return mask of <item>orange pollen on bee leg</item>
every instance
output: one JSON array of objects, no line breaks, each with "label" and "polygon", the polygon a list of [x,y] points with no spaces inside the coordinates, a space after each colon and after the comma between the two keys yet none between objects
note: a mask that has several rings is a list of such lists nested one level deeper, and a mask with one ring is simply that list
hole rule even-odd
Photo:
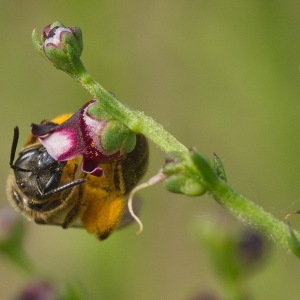
[{"label": "orange pollen on bee leg", "polygon": [[105,199],[95,199],[88,201],[86,205],[86,209],[83,214],[81,219],[84,226],[89,233],[95,233],[100,240],[107,238],[112,231],[116,228],[119,222],[123,212],[125,204],[125,201],[123,197],[110,196]]}]

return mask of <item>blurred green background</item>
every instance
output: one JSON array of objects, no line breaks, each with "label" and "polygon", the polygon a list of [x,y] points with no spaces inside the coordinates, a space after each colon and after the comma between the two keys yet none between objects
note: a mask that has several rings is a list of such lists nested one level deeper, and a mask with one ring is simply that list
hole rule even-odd
[{"label": "blurred green background", "polygon": [[[43,27],[56,20],[63,22],[66,26],[77,25],[83,30],[84,46],[83,61],[90,72],[105,87],[129,105],[146,113],[161,123],[183,143],[188,146],[195,146],[209,157],[215,151],[223,160],[229,181],[236,189],[281,219],[288,213],[300,209],[300,187],[299,183],[300,119],[300,2],[291,0],[255,1],[203,1],[157,1],[75,1],[3,1],[0,10],[1,104],[1,206],[7,206],[6,181],[13,126],[18,125],[21,131],[20,149],[30,131],[30,124],[66,112],[73,112],[90,99],[89,95],[65,74],[56,70],[34,51],[31,41],[31,33],[34,27],[41,33]],[[208,290],[221,291],[205,250],[197,238],[197,222],[208,217],[217,222],[220,212],[214,213],[219,207],[211,197],[192,198],[168,193],[159,185],[140,193],[144,200],[142,219],[145,229],[141,235],[135,236],[136,225],[113,234],[107,241],[100,243],[82,230],[56,228],[29,224],[25,244],[26,251],[41,270],[41,274],[49,274],[58,282],[73,281],[84,287],[88,299],[189,299],[199,292]],[[300,267],[299,260],[274,246],[266,266],[249,280],[247,289],[254,299],[299,299],[300,289],[299,281]],[[0,256],[0,283],[1,299],[11,299],[28,280],[4,257]],[[154,174],[163,163],[164,154],[151,144],[151,162],[147,178]],[[300,223],[295,216],[291,221],[295,227],[300,228]]]}]

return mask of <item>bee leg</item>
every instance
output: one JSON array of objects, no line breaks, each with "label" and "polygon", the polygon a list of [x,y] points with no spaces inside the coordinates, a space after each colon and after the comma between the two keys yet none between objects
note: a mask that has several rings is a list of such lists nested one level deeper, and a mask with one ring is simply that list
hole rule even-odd
[{"label": "bee leg", "polygon": [[77,199],[75,203],[66,216],[64,222],[62,223],[62,227],[63,229],[67,229],[81,214],[83,206],[83,198],[82,196],[83,190],[80,185],[79,188]]}]

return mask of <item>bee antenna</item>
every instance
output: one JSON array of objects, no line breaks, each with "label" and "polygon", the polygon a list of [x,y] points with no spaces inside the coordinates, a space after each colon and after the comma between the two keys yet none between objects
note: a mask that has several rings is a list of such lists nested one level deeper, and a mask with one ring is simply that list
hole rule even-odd
[{"label": "bee antenna", "polygon": [[12,144],[10,158],[10,163],[9,161],[10,167],[13,167],[13,164],[15,156],[17,146],[19,138],[19,130],[18,126],[15,126],[14,128],[14,132]]}]

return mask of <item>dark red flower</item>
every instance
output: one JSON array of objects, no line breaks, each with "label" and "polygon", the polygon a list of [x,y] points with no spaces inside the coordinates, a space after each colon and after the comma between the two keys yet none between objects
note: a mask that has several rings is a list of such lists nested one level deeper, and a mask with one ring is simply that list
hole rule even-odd
[{"label": "dark red flower", "polygon": [[36,124],[32,124],[32,134],[36,137],[38,137],[40,141],[45,147],[50,155],[57,161],[65,161],[70,160],[80,155],[83,157],[82,166],[82,170],[87,173],[90,173],[96,176],[102,176],[102,169],[98,167],[100,163],[105,163],[119,155],[121,149],[117,149],[110,151],[104,149],[101,143],[101,135],[108,123],[107,121],[95,119],[88,114],[88,108],[99,101],[95,99],[88,102],[66,121],[61,124],[51,123],[53,122],[38,125]]}]

